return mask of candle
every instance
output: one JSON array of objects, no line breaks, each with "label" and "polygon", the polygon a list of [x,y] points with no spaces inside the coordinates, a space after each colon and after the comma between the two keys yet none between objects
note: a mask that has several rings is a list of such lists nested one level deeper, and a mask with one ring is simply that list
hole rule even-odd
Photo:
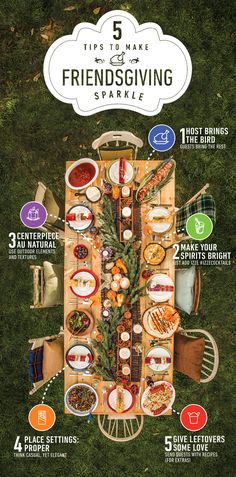
[{"label": "candle", "polygon": [[132,238],[133,234],[131,230],[128,229],[124,231],[123,234],[123,239],[127,241]]},{"label": "candle", "polygon": [[127,218],[129,218],[130,217],[132,212],[130,207],[124,207],[122,210],[122,217]]}]

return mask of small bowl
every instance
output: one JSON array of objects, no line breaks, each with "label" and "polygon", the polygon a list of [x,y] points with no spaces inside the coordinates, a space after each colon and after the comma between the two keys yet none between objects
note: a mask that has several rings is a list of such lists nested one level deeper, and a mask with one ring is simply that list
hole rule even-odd
[{"label": "small bowl", "polygon": [[[87,158],[83,158],[74,162],[67,170],[65,176],[65,181],[67,185],[70,189],[77,190],[81,190],[85,189],[89,186],[95,181],[97,177],[99,172],[99,168],[97,163],[93,159]],[[86,164],[86,163],[91,165],[95,168],[95,172],[94,175],[90,181],[89,181],[85,184],[81,186],[75,186],[70,183],[69,177],[72,171],[77,167],[82,164]]]},{"label": "small bowl", "polygon": [[[90,314],[87,310],[81,309],[79,310],[74,310],[69,313],[66,318],[66,326],[69,332],[74,336],[83,336],[91,333],[91,332],[94,327],[94,319],[91,313]],[[76,311],[85,313],[88,317],[90,319],[90,323],[88,327],[85,331],[81,332],[75,332],[70,326],[69,319],[70,321],[71,316],[73,316]]]},{"label": "small bowl", "polygon": [[[89,251],[88,252],[88,247],[86,245],[82,244],[77,244],[74,249],[73,251],[74,255],[77,258],[75,259],[81,260],[85,260],[87,258]],[[86,251],[86,253],[85,257],[81,257],[81,258],[76,255],[76,251],[79,247],[83,247]]]}]

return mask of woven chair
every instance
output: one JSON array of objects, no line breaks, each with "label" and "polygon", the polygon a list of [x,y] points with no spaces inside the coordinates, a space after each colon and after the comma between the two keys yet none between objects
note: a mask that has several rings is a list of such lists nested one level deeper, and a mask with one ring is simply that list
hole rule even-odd
[{"label": "woven chair", "polygon": [[217,373],[219,365],[219,354],[217,345],[215,340],[209,332],[201,329],[187,329],[182,330],[182,328],[179,332],[184,335],[194,338],[204,337],[205,341],[205,344],[203,360],[201,372],[201,376],[200,383],[207,383],[213,380]]},{"label": "woven chair", "polygon": [[98,425],[100,429],[104,436],[113,441],[118,442],[126,442],[130,441],[134,439],[139,435],[142,430],[144,421],[144,417],[141,415],[137,416],[135,415],[131,415],[127,418],[120,416],[98,415]]},{"label": "woven chair", "polygon": [[95,151],[96,149],[100,160],[114,160],[118,159],[124,155],[128,160],[135,160],[137,155],[138,149],[143,146],[143,141],[134,135],[130,132],[124,131],[111,131],[103,134],[98,138],[93,141],[92,146]]},{"label": "woven chair", "polygon": [[36,191],[34,200],[44,205],[47,211],[48,215],[47,219],[43,227],[38,228],[43,231],[50,232],[58,232],[59,236],[60,243],[62,244],[65,236],[64,229],[64,221],[65,217],[64,206],[63,202],[48,188],[41,182],[38,182],[37,190]]},{"label": "woven chair", "polygon": [[[62,327],[61,326],[59,333],[55,335],[42,337],[40,338],[33,338],[28,340],[29,343],[32,344],[30,350],[34,350],[36,348],[43,346],[45,340],[46,341],[52,341],[56,339],[62,335],[64,335],[64,332]],[[50,379],[46,380],[41,380],[37,382],[33,383],[33,387],[29,392],[30,395],[34,394],[34,393],[52,379],[53,375]]]}]

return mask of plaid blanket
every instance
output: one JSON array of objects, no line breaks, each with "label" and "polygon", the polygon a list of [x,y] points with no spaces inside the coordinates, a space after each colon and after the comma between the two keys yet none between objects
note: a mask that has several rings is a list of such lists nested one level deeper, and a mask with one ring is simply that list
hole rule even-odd
[{"label": "plaid blanket", "polygon": [[42,370],[43,360],[43,346],[33,349],[35,350],[30,350],[29,357],[29,375],[32,381],[35,382],[41,381],[43,378]]},{"label": "plaid blanket", "polygon": [[198,198],[194,200],[191,204],[188,204],[180,208],[176,215],[176,230],[177,234],[186,233],[186,223],[188,218],[192,215],[196,213],[204,213],[210,217],[214,225],[216,221],[216,209],[215,202],[212,195],[207,194],[203,194]]}]

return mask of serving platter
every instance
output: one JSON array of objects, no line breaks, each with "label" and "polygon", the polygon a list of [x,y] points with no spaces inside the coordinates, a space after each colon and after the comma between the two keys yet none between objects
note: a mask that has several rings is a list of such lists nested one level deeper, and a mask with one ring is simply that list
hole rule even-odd
[{"label": "serving platter", "polygon": [[[144,413],[150,416],[155,417],[160,416],[167,413],[171,408],[175,400],[175,390],[172,384],[166,381],[158,381],[151,387],[147,387],[142,395],[141,401],[141,405]],[[156,414],[152,408],[159,410],[162,408],[157,405],[162,404],[162,402],[166,400],[162,396],[161,398],[162,390],[163,386],[168,390],[171,396],[166,403],[165,407],[161,411]],[[152,398],[153,402],[151,403]]]}]

